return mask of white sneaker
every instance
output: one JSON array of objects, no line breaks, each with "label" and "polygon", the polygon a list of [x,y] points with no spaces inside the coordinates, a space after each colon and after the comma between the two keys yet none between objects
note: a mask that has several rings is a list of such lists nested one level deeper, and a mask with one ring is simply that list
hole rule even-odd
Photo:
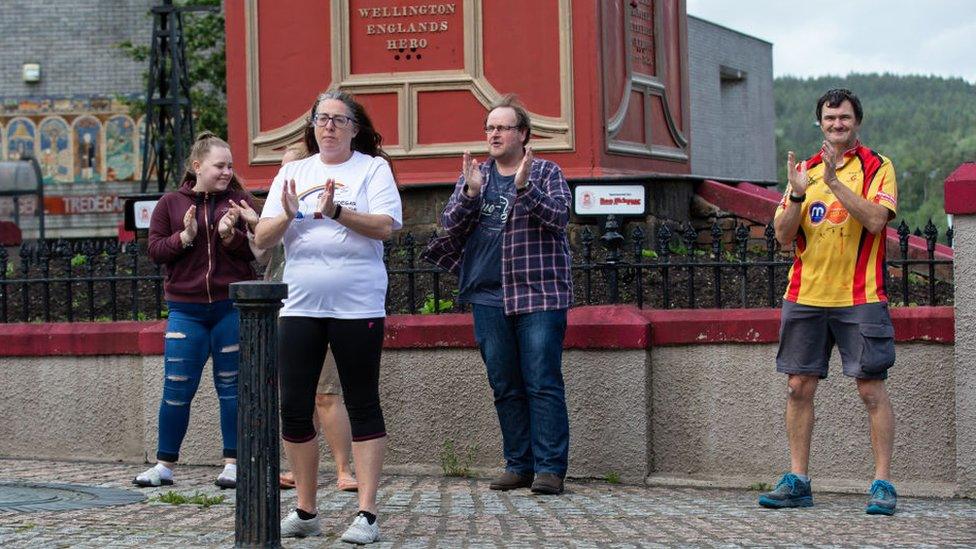
[{"label": "white sneaker", "polygon": [[358,514],[352,523],[341,537],[341,540],[348,543],[363,544],[373,543],[379,540],[379,535],[378,520],[371,525],[363,514]]},{"label": "white sneaker", "polygon": [[312,518],[307,520],[303,520],[298,516],[297,511],[293,511],[282,520],[280,524],[280,535],[282,538],[287,537],[296,537],[301,538],[309,536],[317,536],[321,535],[320,521],[318,516]]},{"label": "white sneaker", "polygon": [[228,463],[215,480],[215,485],[223,489],[236,489],[236,481],[237,469],[236,464]]},{"label": "white sneaker", "polygon": [[140,474],[133,480],[133,484],[142,487],[158,487],[162,485],[173,485],[172,475],[172,471],[164,465],[157,463],[157,464]]}]

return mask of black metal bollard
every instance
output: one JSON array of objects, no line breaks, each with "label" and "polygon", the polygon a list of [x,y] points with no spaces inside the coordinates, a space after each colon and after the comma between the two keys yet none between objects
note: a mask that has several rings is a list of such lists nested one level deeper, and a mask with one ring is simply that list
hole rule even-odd
[{"label": "black metal bollard", "polygon": [[277,350],[277,313],[283,299],[287,296],[287,285],[282,283],[251,281],[230,284],[230,295],[240,312],[240,364],[238,378],[238,471],[236,496],[235,547],[280,547],[279,436]]}]

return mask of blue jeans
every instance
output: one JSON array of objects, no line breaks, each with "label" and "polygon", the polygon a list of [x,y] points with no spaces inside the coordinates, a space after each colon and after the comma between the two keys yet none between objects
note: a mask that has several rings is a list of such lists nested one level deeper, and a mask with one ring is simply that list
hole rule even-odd
[{"label": "blue jeans", "polygon": [[564,478],[568,465],[569,428],[561,361],[567,314],[565,309],[505,316],[503,308],[472,304],[476,339],[486,366],[502,433],[506,470],[522,475],[534,473],[552,473]]},{"label": "blue jeans", "polygon": [[157,460],[176,462],[189,423],[190,405],[199,385],[201,374],[208,357],[213,356],[213,378],[219,400],[221,433],[223,441],[223,457],[236,458],[237,440],[237,407],[239,352],[239,313],[230,299],[209,304],[168,302],[169,313],[165,338],[163,394],[159,410],[159,437],[157,453]]}]

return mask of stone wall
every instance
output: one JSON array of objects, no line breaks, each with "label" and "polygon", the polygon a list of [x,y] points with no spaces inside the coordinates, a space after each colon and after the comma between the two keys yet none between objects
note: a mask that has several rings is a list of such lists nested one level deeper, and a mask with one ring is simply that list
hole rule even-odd
[{"label": "stone wall", "polygon": [[[783,419],[786,377],[774,373],[776,311],[704,311],[642,312],[630,306],[573,309],[563,362],[571,427],[570,476],[602,478],[614,472],[627,482],[701,483],[742,487],[757,482],[772,482],[789,464]],[[140,464],[155,457],[158,406],[162,383],[162,323],[146,323],[149,327],[137,336],[114,335],[112,356],[64,356],[89,354],[89,343],[100,338],[91,330],[76,342],[69,331],[33,325],[3,327],[8,344],[0,360],[6,379],[0,390],[0,456],[116,460]],[[473,342],[469,315],[390,317],[381,371],[381,396],[390,437],[387,465],[391,470],[438,473],[445,442],[451,442],[461,457],[472,451],[472,466],[484,475],[502,466],[499,431],[483,365]],[[895,309],[899,359],[889,382],[898,425],[893,473],[905,495],[946,495],[956,493],[958,468],[976,449],[957,439],[953,345],[945,343],[945,315]],[[819,487],[861,491],[872,474],[867,418],[853,384],[835,363],[819,390],[811,468]],[[219,463],[221,451],[216,397],[209,366],[206,366],[180,461],[188,463]],[[56,356],[17,356],[43,347]],[[330,467],[328,452],[322,452],[322,466]]]},{"label": "stone wall", "polygon": [[[652,372],[651,444],[654,477],[722,480],[723,475],[734,477],[733,483],[774,482],[790,465],[786,432],[783,417],[786,398],[786,377],[775,372],[776,344],[709,344],[697,346],[660,347],[650,351]],[[908,489],[917,494],[942,494],[955,483],[956,465],[953,352],[951,345],[919,343],[897,345],[898,361],[891,371],[888,386],[896,417],[896,434],[892,473],[901,491]],[[867,415],[852,379],[843,376],[837,352],[830,364],[830,376],[819,384],[816,401],[816,420],[811,449],[810,475],[817,479],[818,487],[849,487],[864,491],[874,472]]]}]

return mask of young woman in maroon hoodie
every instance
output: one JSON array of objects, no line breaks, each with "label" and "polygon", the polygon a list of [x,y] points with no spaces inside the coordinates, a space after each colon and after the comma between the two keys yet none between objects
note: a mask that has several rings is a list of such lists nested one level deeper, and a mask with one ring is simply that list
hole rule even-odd
[{"label": "young woman in maroon hoodie", "polygon": [[229,145],[211,133],[203,132],[193,144],[180,188],[163,196],[154,209],[150,224],[148,254],[155,263],[165,265],[164,289],[169,312],[165,340],[163,393],[159,409],[159,432],[156,465],[136,477],[133,482],[140,486],[173,485],[173,469],[188,425],[190,405],[199,384],[202,371],[209,356],[213,358],[213,379],[219,399],[221,429],[225,467],[214,483],[225,488],[236,487],[237,386],[239,354],[239,315],[228,295],[229,284],[255,278],[248,232],[257,222],[257,215],[248,203],[252,198],[235,175]]}]

